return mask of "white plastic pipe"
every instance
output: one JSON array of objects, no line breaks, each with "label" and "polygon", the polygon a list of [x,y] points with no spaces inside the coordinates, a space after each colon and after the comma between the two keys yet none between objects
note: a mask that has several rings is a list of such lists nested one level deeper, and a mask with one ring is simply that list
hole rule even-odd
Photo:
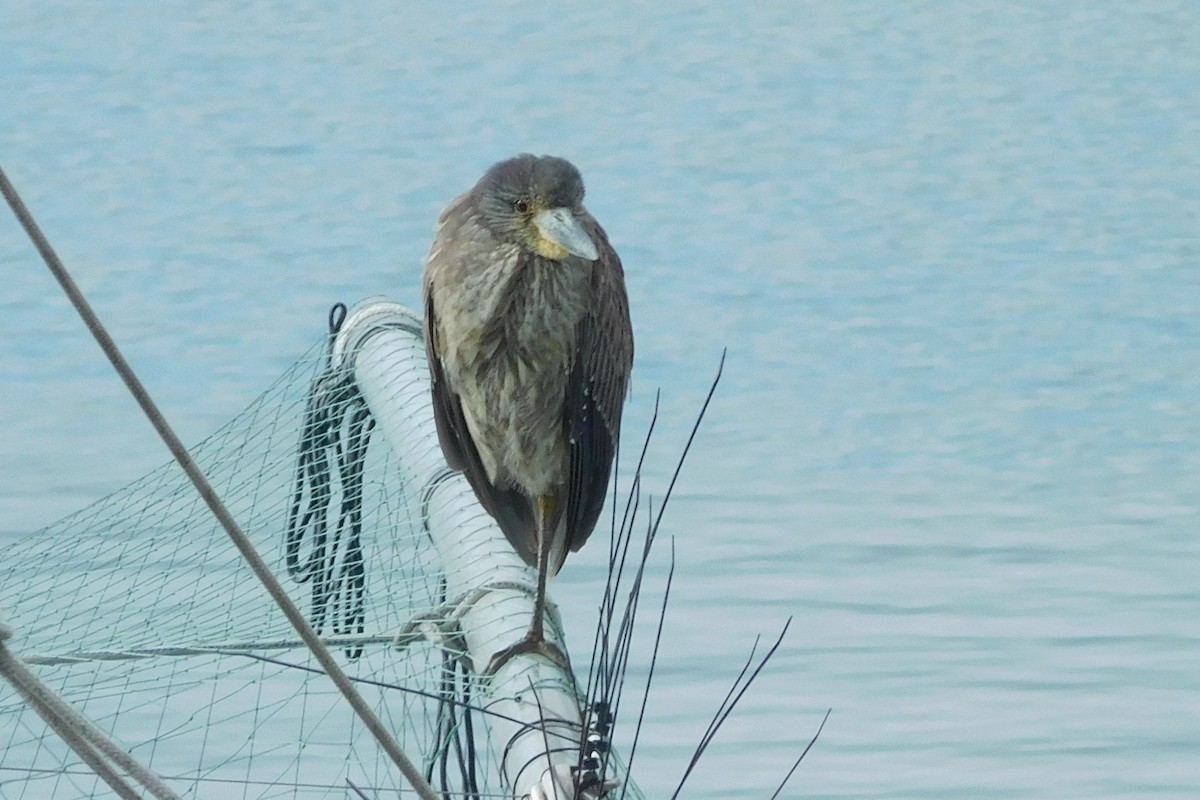
[{"label": "white plastic pipe", "polygon": [[[464,476],[448,471],[438,442],[432,409],[428,368],[420,318],[400,304],[382,298],[362,302],[349,313],[334,343],[334,366],[350,370],[375,419],[378,430],[396,452],[410,503],[422,509],[445,572],[447,598],[466,597],[458,623],[477,674],[483,674],[495,654],[523,639],[532,618],[537,573],[521,560],[491,517],[479,505]],[[573,675],[538,655],[514,656],[493,675],[487,688],[487,708],[519,723],[492,716],[489,722],[496,751],[503,754],[504,778],[513,796],[569,800],[575,796],[570,771],[577,759],[581,714]],[[546,626],[546,637],[566,653],[561,631],[553,623]],[[547,605],[552,621],[557,613],[548,596]]]}]

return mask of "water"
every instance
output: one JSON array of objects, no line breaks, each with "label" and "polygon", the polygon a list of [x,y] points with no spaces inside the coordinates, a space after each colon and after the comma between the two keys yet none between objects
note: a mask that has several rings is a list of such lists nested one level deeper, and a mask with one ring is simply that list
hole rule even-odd
[{"label": "water", "polygon": [[[665,399],[648,481],[660,492],[724,347],[726,374],[666,519],[678,556],[674,602],[635,773],[649,796],[666,796],[758,631],[771,638],[790,615],[793,626],[776,660],[711,748],[687,795],[768,797],[829,706],[832,719],[787,791],[805,797],[1192,797],[1200,795],[1200,543],[1200,243],[1200,12],[1191,4],[831,4],[534,6],[512,3],[484,7],[241,3],[0,5],[0,161],[183,438],[195,442],[241,409],[318,336],[329,303],[383,293],[416,304],[421,261],[439,208],[495,160],[525,149],[572,157],[589,183],[589,204],[626,260],[638,350],[628,436],[644,430],[658,386]],[[9,215],[0,213],[0,442],[0,532],[17,538],[126,483],[166,458]],[[589,638],[599,547],[571,559],[554,588],[578,648]]]}]

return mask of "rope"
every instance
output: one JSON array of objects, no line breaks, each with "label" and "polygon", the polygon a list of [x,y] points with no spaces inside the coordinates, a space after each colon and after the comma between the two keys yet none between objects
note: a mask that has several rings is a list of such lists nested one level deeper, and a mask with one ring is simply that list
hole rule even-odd
[{"label": "rope", "polygon": [[[94,650],[59,653],[23,653],[22,662],[29,666],[52,666],[99,662],[107,662],[210,655],[215,653],[226,654],[249,654],[263,651],[282,650],[292,650],[305,647],[305,643],[297,638],[265,641],[247,641],[188,646],[180,645],[167,645],[119,650]],[[362,649],[371,645],[405,646],[421,639],[423,635],[415,635],[399,641],[397,634],[358,634],[342,636],[323,637],[325,647]]]},{"label": "rope", "polygon": [[356,689],[256,550],[163,416],[47,240],[4,172],[0,168],[0,190],[20,223],[90,331],[151,423],[250,567],[363,723],[423,800],[437,800],[437,795]]},{"label": "rope", "polygon": [[[362,544],[363,469],[374,421],[353,381],[352,374],[342,364],[333,365],[332,353],[335,337],[346,315],[346,307],[339,302],[331,309],[329,338],[324,367],[310,386],[298,448],[293,491],[285,529],[286,570],[295,581],[311,583],[311,626],[320,634],[331,611],[333,630],[340,635],[365,631],[365,568]],[[330,507],[334,500],[333,477],[336,473],[342,501],[334,528],[330,528]],[[346,648],[346,656],[354,660],[362,654],[361,648]],[[308,555],[302,559],[301,548],[307,543]]]},{"label": "rope", "polygon": [[11,629],[0,623],[0,672],[14,687],[23,698],[85,763],[123,799],[140,800],[138,792],[117,772],[114,766],[121,768],[151,793],[158,800],[180,800],[179,796],[163,783],[159,777],[143,767],[93,723],[74,709],[33,673],[7,648],[6,641],[11,635]]}]

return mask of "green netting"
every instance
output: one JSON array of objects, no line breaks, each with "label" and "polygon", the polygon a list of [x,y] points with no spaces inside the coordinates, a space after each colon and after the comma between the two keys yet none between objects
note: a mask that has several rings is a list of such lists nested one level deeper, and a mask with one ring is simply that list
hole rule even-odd
[{"label": "green netting", "polygon": [[[262,798],[358,797],[350,782],[368,797],[395,796],[403,780],[300,643],[179,468],[173,462],[7,549],[0,570],[0,609],[16,634],[9,644],[42,678],[184,796]],[[361,507],[362,587],[342,573],[355,560],[345,528],[334,542],[348,493],[334,468],[326,519],[331,577],[314,606],[324,609],[324,634],[361,657],[341,656],[348,672],[407,752],[452,797],[477,787],[479,796],[501,795],[500,755],[488,738],[485,717],[439,701],[439,697],[478,698],[478,688],[449,653],[421,638],[398,647],[392,640],[410,621],[439,607],[444,601],[437,555],[422,525],[420,509],[410,506],[394,458],[382,441],[371,441],[363,463]],[[317,345],[247,409],[191,452],[275,573],[286,575],[285,532],[294,500],[297,455],[310,385],[324,365],[324,347]],[[11,689],[0,681],[0,797],[82,799],[108,790]],[[285,581],[293,597],[313,617],[314,600],[312,582]],[[346,456],[345,439],[329,456]],[[361,612],[346,614],[361,593]]]}]

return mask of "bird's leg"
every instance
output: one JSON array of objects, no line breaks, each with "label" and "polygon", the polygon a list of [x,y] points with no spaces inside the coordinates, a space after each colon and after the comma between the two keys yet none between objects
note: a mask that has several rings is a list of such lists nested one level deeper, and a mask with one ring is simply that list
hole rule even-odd
[{"label": "bird's leg", "polygon": [[526,635],[522,641],[500,651],[493,656],[485,674],[492,675],[511,658],[521,653],[538,653],[565,669],[570,670],[569,658],[554,644],[544,639],[544,620],[549,557],[551,548],[549,526],[552,522],[557,505],[557,498],[553,495],[541,495],[536,500],[536,516],[538,551],[538,579],[532,620]]},{"label": "bird's leg", "polygon": [[533,616],[526,640],[532,642],[544,642],[544,624],[545,602],[550,544],[545,528],[549,516],[546,507],[551,505],[553,498],[538,497],[538,503],[537,524],[538,528],[538,578],[534,604]]}]

